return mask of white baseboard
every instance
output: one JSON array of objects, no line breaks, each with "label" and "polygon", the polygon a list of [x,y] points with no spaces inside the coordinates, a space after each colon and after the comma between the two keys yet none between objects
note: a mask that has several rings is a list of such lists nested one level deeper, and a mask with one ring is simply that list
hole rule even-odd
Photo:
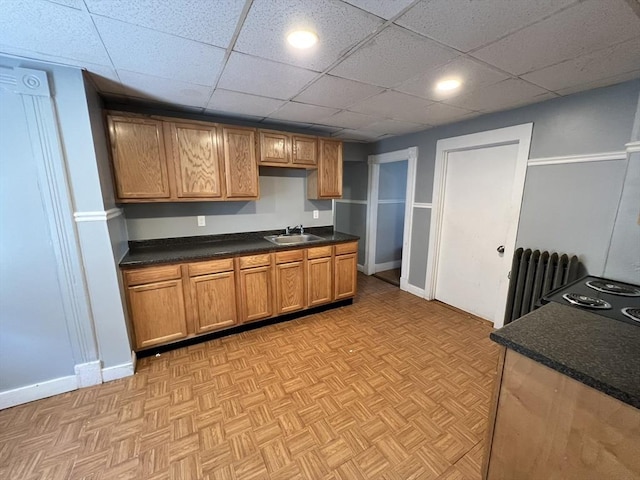
[{"label": "white baseboard", "polygon": [[357,265],[357,269],[359,272],[363,272],[364,274],[364,265],[358,264]]},{"label": "white baseboard", "polygon": [[126,363],[105,368],[102,369],[102,378],[104,382],[112,381],[115,380],[133,375],[135,370],[134,361]]},{"label": "white baseboard", "polygon": [[102,383],[101,361],[97,360],[98,361],[89,362],[81,364],[77,364],[74,368],[77,380],[77,387],[82,388],[97,385]]},{"label": "white baseboard", "polygon": [[0,409],[3,409],[45,398],[75,390],[78,388],[78,381],[76,375],[70,375],[14,389],[2,392],[0,392]]},{"label": "white baseboard", "polygon": [[402,262],[401,260],[398,260],[394,261],[375,264],[375,272],[377,272],[395,269],[401,267]]},{"label": "white baseboard", "polygon": [[425,298],[425,289],[420,288],[408,283],[408,280],[405,278],[401,278],[400,281],[400,289],[407,292],[412,294],[421,298]]}]

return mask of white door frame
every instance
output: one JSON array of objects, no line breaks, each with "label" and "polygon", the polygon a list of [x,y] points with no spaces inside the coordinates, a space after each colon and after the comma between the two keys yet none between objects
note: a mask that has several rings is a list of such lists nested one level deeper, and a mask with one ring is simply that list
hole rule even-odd
[{"label": "white door frame", "polygon": [[375,273],[375,260],[379,186],[380,164],[403,161],[407,161],[407,182],[405,200],[405,204],[402,259],[400,289],[407,290],[410,259],[410,244],[413,218],[412,214],[415,194],[416,170],[418,151],[417,147],[411,147],[406,149],[375,155],[368,155],[369,175],[367,197],[367,232],[365,246],[365,256],[364,273],[368,275]]},{"label": "white door frame", "polygon": [[[517,217],[518,221],[510,223],[505,242],[505,258],[511,258],[514,252],[530,146],[533,123],[520,125],[455,137],[438,140],[436,147],[436,160],[435,164],[432,209],[425,286],[425,298],[431,300],[435,298],[437,275],[437,268],[440,252],[440,243],[441,239],[448,154],[452,152],[512,144],[518,144],[515,175],[509,210],[511,219]],[[508,288],[508,281],[501,283],[500,298],[506,300]],[[504,316],[503,312],[497,316],[499,323]]]}]

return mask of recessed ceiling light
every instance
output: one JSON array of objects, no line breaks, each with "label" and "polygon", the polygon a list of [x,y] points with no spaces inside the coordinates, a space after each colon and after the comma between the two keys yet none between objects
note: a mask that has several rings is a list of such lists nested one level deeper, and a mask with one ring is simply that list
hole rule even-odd
[{"label": "recessed ceiling light", "polygon": [[288,42],[295,48],[304,49],[309,48],[316,44],[318,37],[314,32],[303,30],[298,30],[300,31],[295,31],[289,34],[287,37]]},{"label": "recessed ceiling light", "polygon": [[441,91],[450,91],[456,89],[460,87],[462,82],[460,80],[454,79],[446,79],[448,80],[443,80],[437,83],[436,86],[436,90]]}]

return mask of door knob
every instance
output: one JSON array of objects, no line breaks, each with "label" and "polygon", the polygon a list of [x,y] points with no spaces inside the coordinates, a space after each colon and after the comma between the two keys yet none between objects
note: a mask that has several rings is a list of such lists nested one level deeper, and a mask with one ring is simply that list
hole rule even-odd
[{"label": "door knob", "polygon": [[497,250],[498,253],[503,254],[505,250],[505,249],[504,245],[502,245],[498,247]]}]

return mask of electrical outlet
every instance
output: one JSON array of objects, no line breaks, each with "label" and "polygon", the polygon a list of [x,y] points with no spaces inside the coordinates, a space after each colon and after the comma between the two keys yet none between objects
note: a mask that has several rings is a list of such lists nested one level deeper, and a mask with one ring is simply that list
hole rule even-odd
[{"label": "electrical outlet", "polygon": [[319,210],[313,210],[313,219],[318,219],[319,217]]},{"label": "electrical outlet", "polygon": [[206,225],[205,215],[200,215],[198,216],[197,217],[197,225],[200,227],[202,227]]}]

